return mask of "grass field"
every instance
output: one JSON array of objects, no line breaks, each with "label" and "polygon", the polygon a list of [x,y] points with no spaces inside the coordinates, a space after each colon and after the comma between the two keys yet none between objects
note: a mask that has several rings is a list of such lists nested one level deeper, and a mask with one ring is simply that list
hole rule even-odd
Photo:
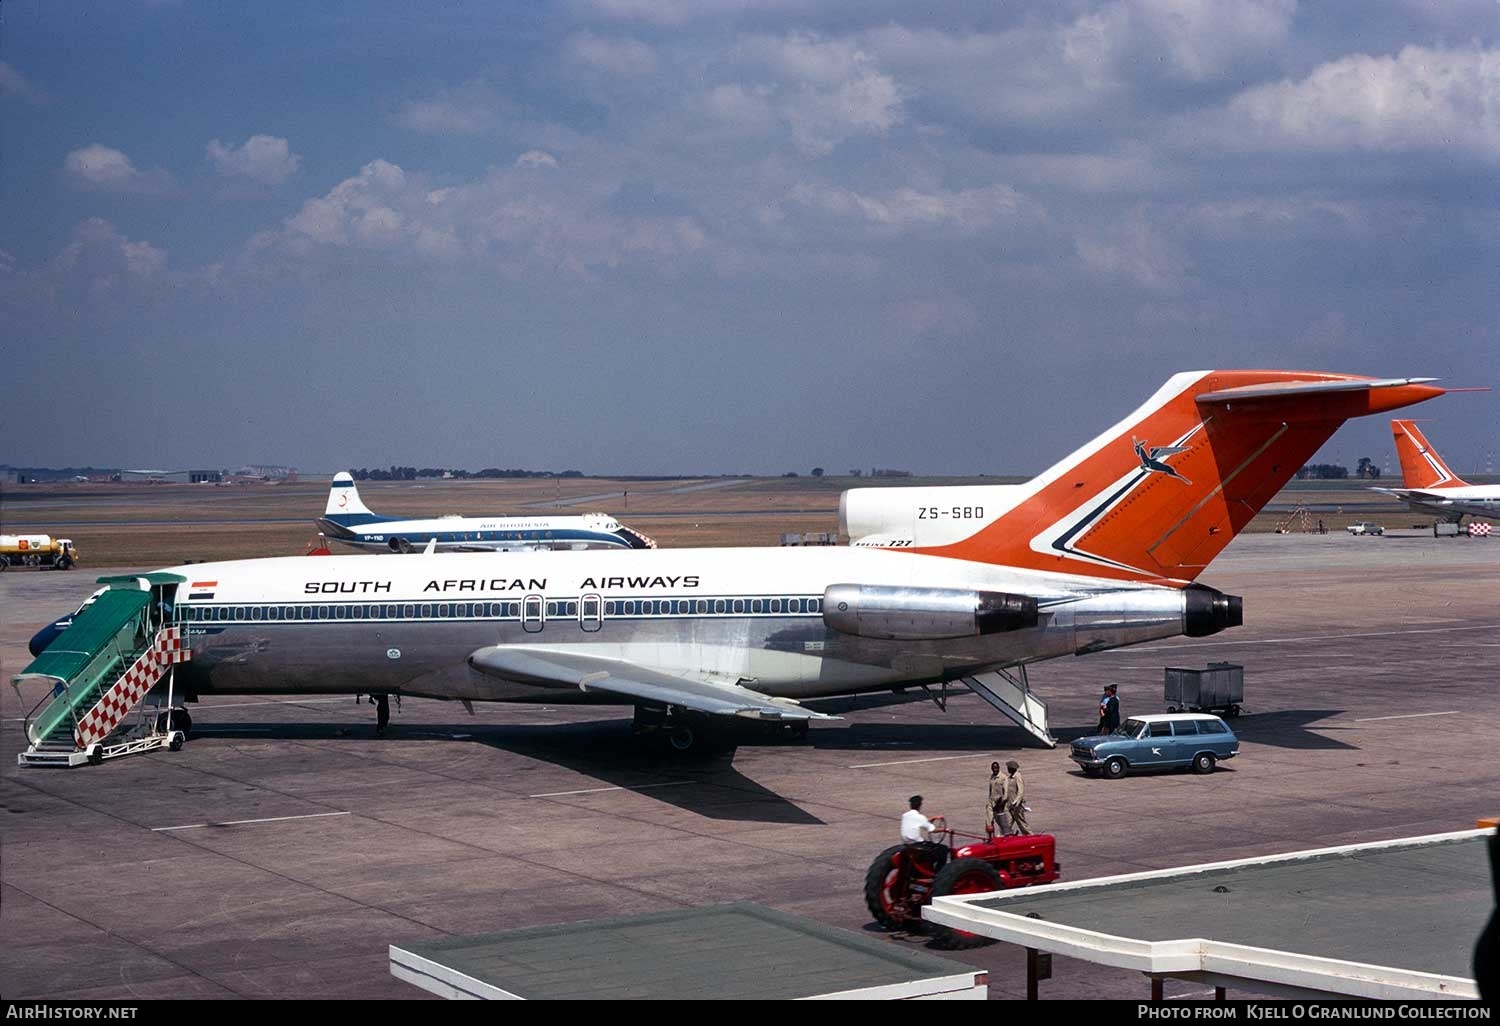
[{"label": "grass field", "polygon": [[[849,487],[994,484],[1015,483],[1017,478],[912,478],[880,480],[835,477],[627,481],[599,478],[394,482],[364,482],[358,487],[367,505],[381,514],[413,516],[607,512],[666,547],[777,546],[783,533],[836,532],[839,494]],[[11,485],[0,492],[0,530],[39,532],[72,539],[80,551],[83,568],[170,565],[193,561],[303,554],[317,541],[316,519],[324,509],[329,483],[321,479],[281,485],[59,484]],[[1298,503],[1307,504],[1312,525],[1321,519],[1328,530],[1339,531],[1355,520],[1371,520],[1389,529],[1431,526],[1430,518],[1399,509],[1391,498],[1372,491],[1362,482],[1293,481],[1250,525],[1251,532],[1274,531]]]}]

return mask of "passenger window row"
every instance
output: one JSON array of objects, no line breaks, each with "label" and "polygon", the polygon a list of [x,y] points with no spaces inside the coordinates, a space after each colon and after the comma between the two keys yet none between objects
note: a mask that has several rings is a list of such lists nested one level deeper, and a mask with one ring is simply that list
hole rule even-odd
[{"label": "passenger window row", "polygon": [[[217,606],[195,605],[182,607],[178,619],[187,622],[304,621],[436,619],[520,619],[520,601],[498,602],[420,603]],[[603,605],[605,617],[700,616],[723,615],[812,615],[821,613],[822,598],[778,597],[650,600],[630,599],[605,601]],[[546,615],[548,619],[577,617],[578,600],[553,600],[546,602]]]}]

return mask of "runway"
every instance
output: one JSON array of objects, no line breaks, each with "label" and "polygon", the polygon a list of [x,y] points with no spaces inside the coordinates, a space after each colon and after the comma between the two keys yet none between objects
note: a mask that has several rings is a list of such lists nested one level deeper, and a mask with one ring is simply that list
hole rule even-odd
[{"label": "runway", "polygon": [[[456,705],[410,699],[393,712],[390,737],[374,737],[374,709],[347,699],[254,700],[227,696],[193,708],[194,735],[185,747],[70,771],[18,770],[23,704],[8,687],[0,699],[4,843],[0,990],[9,998],[307,997],[414,998],[424,995],[388,975],[389,943],[750,899],[850,930],[871,931],[860,890],[869,859],[896,839],[896,821],[912,792],[963,829],[980,830],[988,761],[1018,758],[1026,774],[1034,827],[1055,834],[1066,880],[1464,828],[1500,810],[1500,769],[1489,755],[1500,735],[1500,542],[1413,534],[1246,535],[1233,542],[1202,582],[1245,597],[1245,626],[1207,639],[1173,641],[1033,666],[1031,684],[1048,703],[1058,750],[1039,750],[973,695],[951,693],[946,714],[919,694],[818,703],[844,719],[814,726],[806,743],[750,741],[704,763],[680,763],[642,751],[630,737],[628,709],[565,710],[542,706],[479,706],[472,718]],[[1245,666],[1246,714],[1233,721],[1243,752],[1209,777],[1176,774],[1088,780],[1068,761],[1065,741],[1091,731],[1101,684],[1119,681],[1124,714],[1162,711],[1162,668],[1222,659]],[[92,591],[94,572],[0,574],[0,654],[7,679],[27,663],[26,637]],[[1145,998],[1150,986],[1141,976],[1058,960],[1043,996]],[[997,945],[947,956],[989,970],[992,997],[1025,996],[1024,952]],[[873,933],[894,946],[924,942]]]}]

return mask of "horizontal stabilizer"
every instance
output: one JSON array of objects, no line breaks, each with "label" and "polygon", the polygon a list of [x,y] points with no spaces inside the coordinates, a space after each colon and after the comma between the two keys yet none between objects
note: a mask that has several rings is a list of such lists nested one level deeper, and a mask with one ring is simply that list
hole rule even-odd
[{"label": "horizontal stabilizer", "polygon": [[1427,384],[1438,379],[1429,377],[1353,380],[1269,382],[1202,393],[1195,398],[1199,404],[1227,403],[1244,400],[1307,396],[1323,393],[1367,391]]},{"label": "horizontal stabilizer", "polygon": [[728,681],[683,675],[619,660],[552,650],[537,651],[527,646],[491,646],[473,651],[467,661],[476,671],[510,681],[542,687],[573,688],[589,692],[608,692],[628,701],[640,701],[680,707],[708,714],[780,720],[837,719],[802,707],[793,700],[772,697]]}]

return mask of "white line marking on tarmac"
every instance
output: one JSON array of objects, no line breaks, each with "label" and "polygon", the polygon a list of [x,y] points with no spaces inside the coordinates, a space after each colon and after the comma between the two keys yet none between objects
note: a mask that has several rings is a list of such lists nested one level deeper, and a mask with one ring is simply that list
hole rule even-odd
[{"label": "white line marking on tarmac", "polygon": [[223,826],[254,824],[351,815],[349,811],[298,815],[290,816],[197,824],[152,828],[152,832],[161,832]]},{"label": "white line marking on tarmac", "polygon": [[1429,712],[1425,713],[1393,715],[1374,717],[1356,718],[1354,722],[1366,722],[1373,721],[1428,717],[1459,714],[1461,711],[1444,711],[1440,712]]},{"label": "white line marking on tarmac", "polygon": [[[296,707],[295,706],[318,704],[332,704],[351,701],[347,698],[326,698],[324,699],[297,699],[282,701],[264,701],[222,704],[201,704],[195,711],[202,715],[212,711],[223,709],[275,705]],[[24,722],[24,717],[5,718],[4,722]]]},{"label": "white line marking on tarmac", "polygon": [[919,763],[968,759],[987,758],[993,759],[992,755],[983,753],[960,756],[938,757],[902,760],[877,763],[851,765],[846,768],[869,768]]},{"label": "white line marking on tarmac", "polygon": [[641,785],[634,787],[614,786],[528,795],[529,798],[537,798],[563,796],[622,790],[636,791],[648,789],[697,783],[693,780],[678,781]]},{"label": "white line marking on tarmac", "polygon": [[[1481,630],[1495,631],[1500,629],[1500,624],[1485,624],[1456,627],[1432,628],[1405,630],[1321,635],[1259,639],[1251,639],[1216,642],[1211,644],[1224,646],[1235,645],[1273,644],[1311,642],[1347,639],[1429,634]],[[1183,650],[1200,650],[1205,646],[1199,645],[1174,645],[1152,648],[1152,652]]]},{"label": "white line marking on tarmac", "polygon": [[274,705],[295,706],[317,704],[352,703],[350,698],[305,699],[295,699],[283,701],[263,701],[223,704],[204,704],[199,706],[200,714],[221,709]]}]

